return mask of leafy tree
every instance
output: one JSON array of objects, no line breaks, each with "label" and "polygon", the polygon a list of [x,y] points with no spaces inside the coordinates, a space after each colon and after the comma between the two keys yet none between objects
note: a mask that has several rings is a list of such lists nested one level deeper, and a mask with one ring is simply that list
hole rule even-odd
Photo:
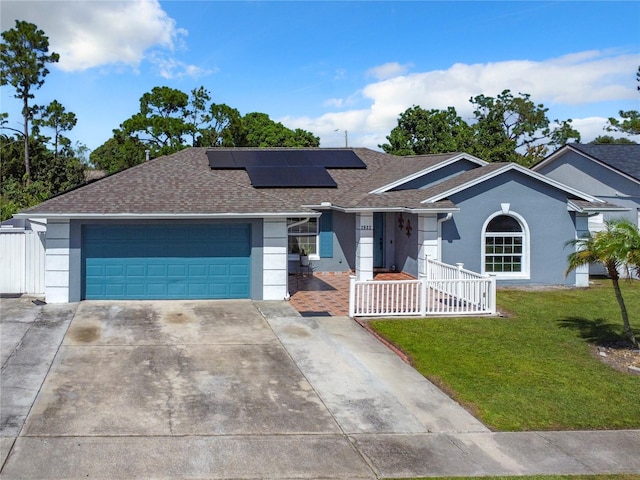
[{"label": "leafy tree", "polygon": [[189,121],[190,131],[192,138],[192,146],[197,146],[199,137],[202,133],[204,126],[211,122],[211,116],[207,110],[207,105],[211,100],[210,92],[202,86],[192,90],[189,99],[189,103],[186,112],[186,117]]},{"label": "leafy tree", "polygon": [[622,120],[611,117],[608,121],[608,125],[605,127],[605,131],[622,133],[630,135],[640,135],[640,112],[637,110],[621,111],[618,112]]},{"label": "leafy tree", "polygon": [[147,144],[153,156],[170,154],[185,148],[183,138],[194,130],[186,120],[189,114],[189,98],[187,94],[179,90],[164,86],[166,87],[154,87],[151,92],[145,93],[140,100],[140,112],[123,122],[121,128],[125,134],[134,137]]},{"label": "leafy tree", "polygon": [[[554,122],[556,126],[551,132],[549,143],[554,149],[562,146],[572,141],[580,143],[581,135],[572,125],[572,119],[561,121],[556,119]],[[541,156],[545,156],[548,150],[545,150]]]},{"label": "leafy tree", "polygon": [[90,161],[95,167],[112,173],[143,162],[148,149],[150,158],[173,153],[187,147],[185,140],[190,139],[192,146],[211,147],[318,147],[320,139],[309,132],[301,129],[291,130],[272,120],[265,113],[251,113],[242,118],[238,110],[225,104],[210,103],[211,97],[210,92],[203,87],[191,90],[191,96],[179,90],[166,87],[154,87],[151,92],[145,93],[140,100],[140,111],[122,123],[119,129],[114,130],[114,136],[90,154]]},{"label": "leafy tree", "polygon": [[[623,133],[630,135],[640,135],[640,112],[637,110],[632,110],[624,111],[622,109],[619,113],[621,120],[612,117],[608,119],[608,125],[604,127],[606,131]],[[637,90],[640,91],[640,66],[639,66],[635,76],[638,83]],[[625,143],[624,141],[619,143]]]},{"label": "leafy tree", "polygon": [[59,62],[59,55],[55,53],[48,54],[49,43],[48,38],[42,30],[38,30],[36,25],[23,21],[16,20],[15,27],[2,33],[4,43],[0,44],[0,86],[9,84],[17,90],[14,96],[22,101],[23,129],[25,176],[28,185],[31,176],[29,142],[29,122],[33,115],[33,110],[29,103],[34,97],[33,90],[38,89],[43,85],[45,76],[50,72],[45,66],[49,63]]},{"label": "leafy tree", "polygon": [[21,135],[16,134],[13,136],[2,134],[0,137],[0,178],[14,178],[21,182],[25,173],[24,168],[23,153],[24,143]]},{"label": "leafy tree", "polygon": [[267,114],[254,112],[246,115],[242,118],[242,132],[241,141],[239,146],[264,148],[271,147],[319,147],[319,137],[314,136],[312,133],[299,129],[295,131],[287,128],[279,122],[272,121]]},{"label": "leafy tree", "polygon": [[604,265],[611,279],[623,321],[624,333],[634,347],[638,348],[638,343],[631,328],[628,314],[619,283],[621,269],[634,269],[640,274],[640,234],[636,226],[628,220],[612,220],[605,223],[606,229],[589,236],[568,242],[567,245],[577,246],[577,250],[569,255],[567,274],[578,267],[594,263],[599,263]]},{"label": "leafy tree", "polygon": [[293,132],[292,136],[288,143],[287,147],[319,147],[320,139],[311,132],[304,130],[305,129],[296,128]]},{"label": "leafy tree", "polygon": [[98,169],[105,170],[109,173],[114,173],[119,171],[144,162],[146,158],[146,152],[147,148],[138,138],[127,135],[121,130],[116,129],[112,138],[108,140],[102,145],[91,152],[90,157],[90,161],[93,166]]},{"label": "leafy tree", "polygon": [[64,106],[60,104],[57,100],[55,100],[45,108],[39,109],[40,118],[33,121],[34,127],[34,131],[37,127],[39,134],[39,127],[45,127],[50,128],[54,132],[53,140],[54,156],[58,157],[61,148],[71,149],[71,141],[62,135],[65,132],[72,130],[75,126],[77,122],[76,115],[72,112],[67,112]]},{"label": "leafy tree", "polygon": [[3,178],[2,185],[2,191],[0,197],[0,217],[1,221],[8,219],[16,213],[23,209],[37,204],[47,199],[50,195],[48,186],[41,181],[35,180],[28,185],[24,186],[20,181],[13,177]]},{"label": "leafy tree", "polygon": [[579,132],[572,127],[571,120],[560,121],[555,119],[553,127],[546,114],[548,109],[541,104],[535,104],[528,94],[513,95],[510,90],[505,90],[496,97],[480,95],[471,98],[470,101],[474,107],[474,123],[470,125],[458,116],[455,109],[451,107],[445,110],[425,110],[417,106],[410,108],[401,114],[397,125],[386,139],[390,142],[379,146],[386,152],[401,155],[463,151],[473,154],[487,161],[502,162],[517,162],[527,166],[544,157],[548,150],[547,145],[560,146],[572,139],[580,141]]},{"label": "leafy tree", "polygon": [[230,147],[237,146],[242,143],[242,118],[238,110],[225,104],[220,104],[212,103],[209,108],[209,124],[207,128],[201,130],[201,135],[197,144],[198,146],[213,147]]},{"label": "leafy tree", "polygon": [[597,144],[635,144],[638,143],[634,141],[625,137],[615,138],[609,135],[602,135],[597,137],[590,143]]},{"label": "leafy tree", "polygon": [[393,129],[387,139],[389,143],[379,145],[385,152],[397,155],[414,155],[464,151],[469,152],[472,144],[472,131],[468,124],[458,115],[454,107],[450,107],[446,110],[427,110],[415,105],[401,114],[398,120],[398,126]]},{"label": "leafy tree", "polygon": [[[506,89],[494,98],[483,95],[479,95],[470,99],[475,109],[474,114],[476,121],[474,127],[479,157],[489,161],[505,161],[516,162],[529,166],[546,155],[547,149],[537,147],[541,144],[551,144],[557,146],[567,143],[571,139],[579,140],[579,134],[571,125],[571,120],[561,122],[556,120],[556,127],[552,129],[548,118],[546,114],[548,110],[543,104],[535,104],[530,98],[530,94],[520,93],[517,97],[512,94],[510,90]],[[516,150],[524,150],[525,154],[519,154]]]}]

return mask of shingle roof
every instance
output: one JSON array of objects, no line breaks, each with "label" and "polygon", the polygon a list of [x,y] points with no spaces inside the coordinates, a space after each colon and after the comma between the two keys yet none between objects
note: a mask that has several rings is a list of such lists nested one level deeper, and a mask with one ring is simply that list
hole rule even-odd
[{"label": "shingle roof", "polygon": [[569,146],[585,154],[598,160],[612,168],[618,171],[634,178],[640,181],[640,144],[576,144],[569,144]]},{"label": "shingle roof", "polygon": [[366,165],[367,169],[330,169],[330,174],[338,184],[338,188],[279,188],[257,189],[252,186],[245,170],[212,170],[209,166],[205,148],[189,148],[168,156],[158,158],[106,177],[50,199],[20,213],[31,215],[65,214],[84,215],[144,215],[159,214],[176,215],[259,214],[264,213],[279,214],[310,211],[304,205],[318,205],[324,201],[347,208],[352,208],[367,204],[392,207],[390,198],[406,198],[407,208],[425,208],[420,202],[420,194],[387,195],[385,200],[372,198],[369,202],[364,200],[372,190],[393,180],[422,170],[454,154],[445,155],[403,158],[367,149],[353,149]]},{"label": "shingle roof", "polygon": [[[490,164],[461,173],[429,188],[420,190],[412,189],[372,194],[371,192],[400,179],[408,177],[459,155],[458,153],[409,157],[400,157],[362,148],[352,149],[366,165],[367,169],[328,169],[338,188],[253,188],[246,170],[211,170],[205,148],[189,148],[169,156],[161,157],[106,177],[50,199],[21,213],[22,215],[117,216],[128,215],[153,216],[236,215],[301,214],[310,213],[313,207],[329,201],[335,208],[354,209],[424,209],[449,210],[457,207],[446,197],[446,193],[474,182],[504,167],[504,164]],[[436,201],[422,203],[431,197]]]},{"label": "shingle roof", "polygon": [[170,156],[161,157],[109,176],[48,200],[23,212],[37,214],[67,213],[80,214],[211,214],[234,213],[243,214],[259,212],[295,212],[304,211],[299,202],[289,202],[272,194],[268,191],[253,189],[245,172],[235,171],[215,172],[209,168],[204,149],[191,148]]}]

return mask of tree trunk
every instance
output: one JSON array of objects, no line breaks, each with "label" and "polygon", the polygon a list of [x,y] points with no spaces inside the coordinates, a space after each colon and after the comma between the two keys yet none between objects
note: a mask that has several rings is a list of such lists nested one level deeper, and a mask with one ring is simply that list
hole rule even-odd
[{"label": "tree trunk", "polygon": [[24,157],[25,169],[26,185],[29,185],[31,182],[30,169],[29,142],[29,127],[28,122],[29,118],[28,103],[28,97],[26,94],[23,98],[24,103],[23,107],[24,123]]},{"label": "tree trunk", "polygon": [[639,347],[638,343],[635,337],[632,329],[630,325],[628,314],[620,288],[619,282],[619,278],[617,270],[613,272],[609,268],[609,273],[611,277],[617,301],[621,312],[623,323],[624,328],[624,332],[635,348]]}]

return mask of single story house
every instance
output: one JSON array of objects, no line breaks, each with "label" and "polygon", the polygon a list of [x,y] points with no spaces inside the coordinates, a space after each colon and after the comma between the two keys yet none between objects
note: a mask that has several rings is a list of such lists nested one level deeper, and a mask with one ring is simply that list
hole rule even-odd
[{"label": "single story house", "polygon": [[576,143],[563,146],[532,167],[534,171],[614,204],[627,207],[627,211],[603,212],[590,218],[591,230],[598,230],[606,219],[625,218],[640,226],[640,144],[580,144]]},{"label": "single story house", "polygon": [[19,213],[16,217],[46,223],[45,297],[48,303],[71,302],[87,299],[244,298],[271,300],[287,299],[289,275],[297,269],[302,251],[309,256],[314,272],[353,271],[358,280],[371,280],[376,268],[403,271],[417,277],[424,272],[427,257],[450,264],[463,263],[466,269],[496,276],[498,284],[587,286],[588,272],[581,269],[566,276],[567,241],[582,236],[588,229],[588,217],[600,212],[619,211],[619,207],[517,164],[489,163],[464,153],[399,157],[363,148],[335,149],[224,149],[190,148],[168,156],[161,157],[76,188]]},{"label": "single story house", "polygon": [[[563,146],[532,167],[533,170],[548,177],[612,203],[625,207],[627,211],[606,211],[591,215],[588,224],[591,233],[603,230],[605,221],[617,218],[625,218],[640,226],[640,144],[582,144],[574,143]],[[591,275],[607,275],[606,269],[601,264],[591,264],[589,271]]]}]

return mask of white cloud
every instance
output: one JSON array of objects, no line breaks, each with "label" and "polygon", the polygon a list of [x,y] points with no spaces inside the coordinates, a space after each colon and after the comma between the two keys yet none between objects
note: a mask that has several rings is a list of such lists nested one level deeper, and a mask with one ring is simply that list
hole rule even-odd
[{"label": "white cloud", "polygon": [[[2,0],[2,30],[14,27],[14,19],[25,20],[35,24],[47,34],[50,44],[50,50],[60,54],[60,61],[56,66],[65,71],[80,71],[100,66],[113,65],[137,68],[150,51],[157,49],[170,52],[182,46],[186,30],[177,28],[175,21],[166,14],[157,0],[107,1],[65,1],[45,2]],[[181,71],[187,72],[194,67],[180,64]]]},{"label": "white cloud", "polygon": [[379,80],[382,80],[405,74],[409,69],[412,65],[410,64],[402,65],[396,62],[390,62],[377,66],[373,67],[366,72],[367,77],[373,77]]},{"label": "white cloud", "polygon": [[[555,113],[558,109],[565,113],[573,108],[605,102],[617,102],[621,107],[602,115],[613,114],[638,97],[635,73],[640,63],[640,55],[611,51],[586,51],[542,61],[518,60],[479,64],[455,64],[445,70],[438,70],[393,77],[366,85],[354,95],[368,102],[368,108],[349,111],[331,112],[316,118],[289,118],[282,120],[286,125],[309,130],[321,137],[322,146],[338,146],[343,144],[334,129],[349,130],[349,144],[374,148],[386,141],[386,137],[397,123],[398,115],[415,104],[427,109],[443,109],[449,106],[455,107],[459,115],[467,121],[471,120],[473,108],[469,101],[471,97],[481,94],[493,96],[508,88],[515,94],[520,92],[530,94],[533,101],[549,108],[549,119],[572,117],[574,126],[581,132],[583,141],[589,141],[601,134],[605,120],[575,118],[570,114],[566,115]],[[333,99],[326,103],[327,107],[344,108],[349,105]]]},{"label": "white cloud", "polygon": [[179,78],[186,77],[199,78],[215,72],[212,70],[208,70],[192,65],[188,65],[174,58],[168,57],[158,54],[153,54],[149,56],[150,62],[155,65],[160,76],[166,79]]},{"label": "white cloud", "polygon": [[344,104],[344,99],[338,98],[331,98],[324,101],[323,104],[325,107],[329,107],[342,108]]}]

